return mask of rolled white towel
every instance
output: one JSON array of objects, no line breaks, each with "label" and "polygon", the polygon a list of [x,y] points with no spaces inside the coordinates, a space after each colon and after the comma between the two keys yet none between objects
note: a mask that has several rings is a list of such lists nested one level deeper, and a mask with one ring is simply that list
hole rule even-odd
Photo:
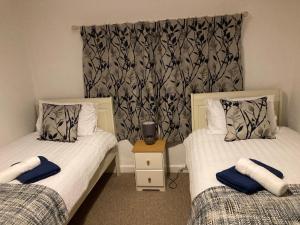
[{"label": "rolled white towel", "polygon": [[274,195],[279,196],[283,195],[287,190],[288,189],[288,185],[282,180],[266,169],[258,165],[252,161],[248,159],[244,158],[241,158],[237,163],[235,167],[236,170],[241,173],[248,176],[253,179]]},{"label": "rolled white towel", "polygon": [[0,173],[0,183],[7,183],[13,180],[23,173],[27,172],[27,171],[31,170],[40,165],[41,161],[40,161],[39,157],[32,157],[23,161],[8,168],[1,172]]}]

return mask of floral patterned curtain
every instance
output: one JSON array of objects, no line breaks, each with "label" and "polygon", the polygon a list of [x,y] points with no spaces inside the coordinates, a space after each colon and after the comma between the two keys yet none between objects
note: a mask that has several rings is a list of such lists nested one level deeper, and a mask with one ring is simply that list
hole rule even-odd
[{"label": "floral patterned curtain", "polygon": [[190,93],[229,91],[243,90],[243,74],[241,62],[241,36],[242,14],[223,16],[181,19],[175,20],[166,20],[154,22],[144,22],[96,26],[88,26],[80,28],[83,42],[83,67],[85,94],[85,98],[113,96],[117,134],[118,140],[127,139],[133,142],[141,136],[141,123],[147,120],[153,120],[158,124],[162,137],[173,143],[181,142],[191,131],[191,120]]}]

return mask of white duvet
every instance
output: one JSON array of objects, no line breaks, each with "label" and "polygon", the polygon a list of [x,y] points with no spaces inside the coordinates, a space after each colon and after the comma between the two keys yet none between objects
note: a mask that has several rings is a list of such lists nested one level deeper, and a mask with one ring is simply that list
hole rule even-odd
[{"label": "white duvet", "polygon": [[283,172],[285,181],[290,184],[300,183],[300,134],[286,127],[283,127],[279,129],[276,139],[254,139],[241,141],[229,142],[224,142],[224,135],[213,134],[209,134],[207,129],[200,129],[195,131],[186,138],[184,142],[187,156],[187,162],[190,178],[190,191],[192,200],[201,192],[210,187],[222,185],[216,178],[216,173],[232,166],[242,157],[256,159],[278,169]]},{"label": "white duvet", "polygon": [[0,148],[0,171],[1,171],[7,168],[12,164],[26,159],[33,156],[44,156],[49,160],[57,164],[61,168],[61,172],[55,175],[35,183],[37,184],[44,185],[55,190],[60,194],[64,201],[69,212],[87,188],[90,180],[108,151],[118,143],[115,136],[107,132],[99,130],[94,135],[82,137],[78,137],[78,140],[74,143],[66,143],[47,141],[37,141],[38,133],[31,133],[4,147]]}]

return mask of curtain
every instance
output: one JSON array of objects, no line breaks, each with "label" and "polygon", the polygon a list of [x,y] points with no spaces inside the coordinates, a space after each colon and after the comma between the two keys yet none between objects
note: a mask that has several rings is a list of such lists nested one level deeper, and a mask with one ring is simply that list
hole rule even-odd
[{"label": "curtain", "polygon": [[85,98],[112,96],[114,104],[114,114],[118,140],[128,139],[132,142],[141,137],[141,125],[143,121],[151,120],[157,123],[162,137],[173,143],[181,142],[191,131],[190,93],[232,91],[243,90],[243,74],[241,62],[241,36],[242,14],[222,16],[168,20],[153,22],[145,22],[118,24],[98,26],[86,26],[81,28],[81,35],[83,42],[83,69]]}]

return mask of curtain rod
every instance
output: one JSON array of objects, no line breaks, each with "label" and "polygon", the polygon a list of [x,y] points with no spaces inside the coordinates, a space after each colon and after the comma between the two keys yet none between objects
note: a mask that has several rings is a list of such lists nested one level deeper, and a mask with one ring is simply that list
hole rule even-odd
[{"label": "curtain rod", "polygon": [[[80,30],[81,26],[77,25],[72,25],[71,28],[72,30],[76,31]],[[249,13],[248,11],[245,11],[241,13],[244,15],[242,16],[246,17],[250,14]]]}]

